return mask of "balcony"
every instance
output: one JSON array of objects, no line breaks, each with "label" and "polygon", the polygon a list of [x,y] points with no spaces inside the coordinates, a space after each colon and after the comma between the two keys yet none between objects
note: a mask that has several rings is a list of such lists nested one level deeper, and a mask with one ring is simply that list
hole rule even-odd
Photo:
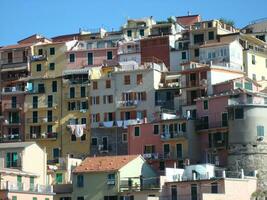
[{"label": "balcony", "polygon": [[0,138],[0,142],[4,142],[2,143],[7,142],[13,142],[22,141],[22,137],[20,133],[16,133],[18,134],[5,134]]},{"label": "balcony", "polygon": [[43,123],[41,124],[46,123],[58,123],[58,120],[57,122],[58,118],[56,117],[41,117],[37,118],[27,118],[27,123],[37,124],[38,122],[38,124]]},{"label": "balcony", "polygon": [[205,130],[209,129],[222,128],[227,128],[228,126],[228,120],[222,120],[214,121],[210,122],[201,120],[197,120],[196,123],[196,130]]},{"label": "balcony", "polygon": [[9,94],[15,94],[24,93],[26,91],[25,88],[25,87],[18,86],[14,86],[12,87],[6,87],[2,88],[2,95]]},{"label": "balcony", "polygon": [[137,100],[130,100],[126,101],[117,101],[117,108],[123,109],[136,108],[139,104],[140,102]]},{"label": "balcony", "polygon": [[64,80],[63,78],[63,83],[66,83],[71,85],[80,84],[87,84],[87,85],[91,82],[87,79],[89,78],[81,78],[69,79],[65,78]]},{"label": "balcony", "polygon": [[135,191],[153,190],[157,190],[160,189],[160,181],[158,177],[145,178],[139,177],[131,177],[127,178],[122,178],[119,183],[120,192]]},{"label": "balcony", "polygon": [[0,183],[1,190],[6,190],[12,192],[16,192],[29,193],[27,192],[33,193],[50,194],[54,193],[53,192],[52,186],[48,185],[44,185],[34,184],[23,183],[13,182],[5,181]]},{"label": "balcony", "polygon": [[118,55],[125,54],[126,54],[140,53],[140,48],[138,47],[134,47],[132,48],[120,48],[118,51]]},{"label": "balcony", "polygon": [[13,111],[17,110],[22,110],[23,106],[23,104],[11,103],[4,103],[3,108],[4,112],[5,111],[15,110]]},{"label": "balcony", "polygon": [[46,61],[47,59],[47,55],[45,54],[43,55],[33,55],[31,58],[31,62],[40,61]]},{"label": "balcony", "polygon": [[3,126],[20,126],[22,122],[18,119],[15,119],[11,120],[4,120]]},{"label": "balcony", "polygon": [[2,64],[1,68],[1,72],[20,71],[23,70],[27,70],[29,65],[28,58],[26,57],[14,57],[11,59],[1,59]]},{"label": "balcony", "polygon": [[181,156],[180,158],[173,152],[165,152],[163,153],[144,153],[143,156],[146,160],[174,160],[183,159]]},{"label": "balcony", "polygon": [[167,133],[162,133],[161,136],[161,140],[167,141],[170,140],[180,139],[187,138],[187,136],[186,132],[171,132]]},{"label": "balcony", "polygon": [[27,135],[27,138],[32,139],[41,140],[45,140],[49,139],[54,140],[52,139],[57,139],[57,133],[55,132],[50,132],[46,133],[29,133],[31,134]]},{"label": "balcony", "polygon": [[241,98],[241,97],[239,98],[232,98],[228,99],[228,106],[239,105],[260,105],[267,106],[267,98],[259,97],[245,97]]}]

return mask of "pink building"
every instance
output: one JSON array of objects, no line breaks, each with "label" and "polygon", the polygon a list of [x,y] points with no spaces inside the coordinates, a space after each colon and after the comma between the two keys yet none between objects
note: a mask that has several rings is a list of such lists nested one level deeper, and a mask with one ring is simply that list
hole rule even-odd
[{"label": "pink building", "polygon": [[199,135],[200,141],[200,146],[202,158],[202,162],[212,163],[216,165],[223,166],[227,166],[227,157],[228,153],[227,149],[228,139],[228,116],[227,109],[229,97],[234,95],[238,95],[240,91],[244,89],[248,91],[259,91],[259,85],[252,80],[245,77],[230,80],[220,83],[213,85],[214,94],[210,96],[198,98],[196,102],[197,113],[196,130]]}]

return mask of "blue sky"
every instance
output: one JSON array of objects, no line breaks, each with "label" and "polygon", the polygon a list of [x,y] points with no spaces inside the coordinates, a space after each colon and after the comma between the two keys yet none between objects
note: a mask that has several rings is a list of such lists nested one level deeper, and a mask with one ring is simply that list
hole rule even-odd
[{"label": "blue sky", "polygon": [[204,19],[225,18],[234,20],[238,28],[242,27],[251,21],[257,19],[267,17],[267,0],[225,0],[221,1],[217,0],[95,0],[29,0],[0,0],[0,46],[16,43],[19,40],[35,33],[41,34],[45,36],[50,37],[62,34],[68,34],[78,32],[79,28],[90,29],[96,29],[102,26],[111,30],[112,28],[117,29],[126,21],[127,17],[133,18],[137,18],[145,16],[152,16],[157,20],[163,20],[170,16],[186,15],[189,10],[193,14],[200,14]]}]

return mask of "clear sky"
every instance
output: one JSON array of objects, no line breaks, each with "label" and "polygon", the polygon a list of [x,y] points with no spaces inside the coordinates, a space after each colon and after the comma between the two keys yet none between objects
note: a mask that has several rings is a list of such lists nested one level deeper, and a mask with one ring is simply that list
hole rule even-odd
[{"label": "clear sky", "polygon": [[103,27],[109,30],[113,29],[118,29],[122,24],[126,22],[127,17],[132,18],[138,18],[146,16],[152,16],[157,20],[163,20],[170,16],[176,16],[187,15],[188,10],[193,14],[200,14],[203,19],[213,19],[222,17],[234,20],[237,27],[242,27],[251,21],[257,19],[267,17],[267,0],[0,0],[0,46],[16,43],[19,40],[36,33],[41,34],[47,37],[52,37],[57,35],[74,33],[78,32],[79,28],[90,29],[96,29]]}]

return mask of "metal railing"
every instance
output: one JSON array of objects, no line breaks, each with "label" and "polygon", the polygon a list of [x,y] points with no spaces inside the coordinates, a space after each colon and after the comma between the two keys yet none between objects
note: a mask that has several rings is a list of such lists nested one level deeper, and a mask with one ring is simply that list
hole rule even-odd
[{"label": "metal railing", "polygon": [[185,132],[179,131],[181,132],[174,132],[162,133],[161,135],[161,139],[164,140],[176,139],[181,138],[186,138],[187,136],[186,132]]},{"label": "metal railing", "polygon": [[3,107],[5,111],[5,109],[17,109],[22,110],[23,104],[13,103],[4,103]]},{"label": "metal railing", "polygon": [[210,121],[197,120],[196,123],[196,130],[202,130],[214,128],[219,128],[228,127],[228,120],[222,120],[214,121],[208,122]]},{"label": "metal railing", "polygon": [[57,133],[55,132],[50,132],[46,133],[30,133],[29,135],[31,140],[32,139],[57,139]]},{"label": "metal railing", "polygon": [[10,66],[8,65],[19,64],[23,64],[23,65],[28,63],[28,58],[26,57],[20,56],[22,57],[12,57],[11,59],[7,58],[5,59],[1,59],[1,63],[3,68],[7,68]]},{"label": "metal railing", "polygon": [[136,100],[130,100],[126,101],[117,101],[117,107],[120,108],[135,107],[139,105],[140,101]]},{"label": "metal railing", "polygon": [[16,182],[12,182],[6,181],[5,182],[1,182],[0,186],[1,188],[1,190],[7,190],[13,192],[30,192],[43,193],[47,194],[48,193],[53,193],[53,191],[52,186],[48,185],[30,184]]},{"label": "metal railing", "polygon": [[31,118],[27,118],[26,122],[29,123],[56,123],[58,118],[54,116],[52,117],[43,117]]},{"label": "metal railing", "polygon": [[120,191],[139,191],[155,189],[159,189],[160,187],[159,181],[160,182],[158,177],[150,177],[152,178],[146,177],[128,177],[126,178],[121,178],[120,183],[119,181],[120,187]]},{"label": "metal railing", "polygon": [[264,97],[248,97],[244,98],[232,98],[228,99],[228,105],[267,105],[267,97],[263,98]]},{"label": "metal railing", "polygon": [[12,87],[3,87],[2,90],[2,94],[7,93],[12,93],[21,92],[25,92],[25,90],[26,92],[25,87],[19,86],[16,86]]}]

